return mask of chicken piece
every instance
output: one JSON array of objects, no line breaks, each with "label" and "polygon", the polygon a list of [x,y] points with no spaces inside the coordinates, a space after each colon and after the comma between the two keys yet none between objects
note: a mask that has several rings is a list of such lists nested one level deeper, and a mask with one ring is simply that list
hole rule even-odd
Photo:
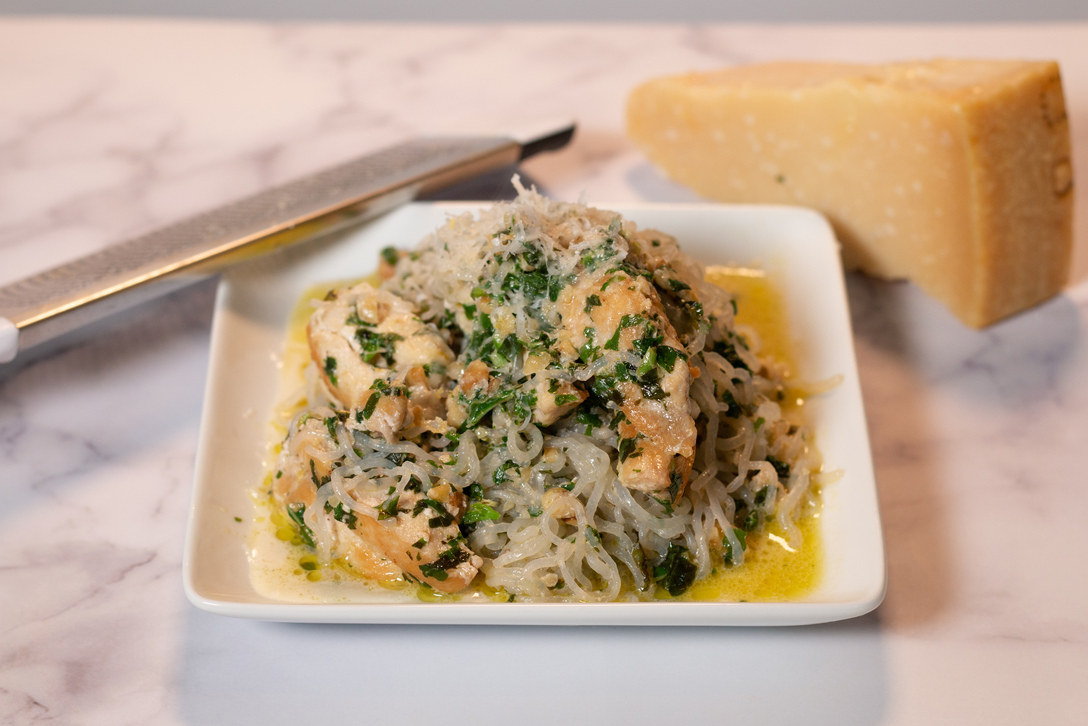
[{"label": "chicken piece", "polygon": [[[455,592],[470,584],[483,561],[469,550],[460,534],[459,523],[466,507],[466,497],[444,482],[432,488],[433,498],[414,491],[390,492],[373,490],[351,494],[355,502],[339,502],[350,515],[335,516],[329,509],[317,515],[325,517],[336,535],[335,556],[345,556],[360,571],[370,576],[389,579],[402,570],[442,592]],[[273,481],[273,495],[277,502],[289,511],[301,512],[314,505],[318,488],[329,480],[332,469],[341,459],[335,456],[339,447],[329,429],[337,427],[335,413],[329,409],[316,409],[313,415],[301,417],[286,440],[279,462],[278,475]]]},{"label": "chicken piece", "polygon": [[447,421],[450,426],[459,427],[469,419],[471,403],[494,395],[501,385],[501,381],[496,377],[491,376],[490,367],[482,360],[474,360],[466,367],[457,385],[450,394],[447,400]]},{"label": "chicken piece", "polygon": [[337,420],[335,412],[327,408],[317,408],[298,417],[293,423],[281,452],[276,476],[273,480],[273,494],[277,501],[284,505],[292,504],[309,506],[313,503],[318,486],[329,477],[333,468],[341,459],[336,456],[339,445],[330,434],[326,420]]},{"label": "chicken piece", "polygon": [[[690,283],[703,278],[703,268],[692,260],[683,258],[680,254],[675,239],[658,231],[648,229],[639,231],[630,243],[629,258],[650,272],[661,306],[673,327],[678,340],[686,346],[694,342],[700,332],[706,328],[703,316],[703,302]],[[679,265],[681,272],[673,265]]]},{"label": "chicken piece", "polygon": [[354,418],[349,420],[349,426],[379,434],[389,442],[393,442],[397,433],[403,429],[408,415],[408,398],[406,389],[402,386],[392,386],[379,379],[370,390],[366,391],[355,414]]},{"label": "chicken piece", "polygon": [[[379,492],[360,496],[361,503],[373,509],[374,516],[360,516],[356,519],[355,532],[387,557],[405,572],[441,592],[454,593],[469,585],[482,565],[482,558],[471,552],[460,533],[459,522],[465,510],[466,499],[460,491],[451,493],[444,504],[411,490],[389,495]],[[393,505],[388,504],[394,495],[397,499]],[[386,515],[379,521],[378,515]]]},{"label": "chicken piece", "polygon": [[375,381],[380,380],[391,383],[410,368],[425,365],[445,369],[455,358],[436,327],[423,323],[409,302],[387,291],[377,290],[364,282],[351,288],[336,291],[331,299],[319,303],[307,327],[307,333],[313,359],[330,394],[345,408],[359,408],[365,405]]},{"label": "chicken piece", "polygon": [[533,418],[535,422],[548,427],[575,409],[583,401],[587,398],[587,394],[568,381],[555,378],[537,379],[535,387],[537,404],[534,408]]},{"label": "chicken piece", "polygon": [[594,382],[595,390],[607,389],[626,418],[618,431],[620,438],[619,481],[629,488],[654,493],[667,492],[674,501],[684,492],[694,456],[697,435],[689,395],[691,375],[684,350],[652,284],[644,277],[613,268],[586,273],[561,292],[557,301],[563,322],[557,333],[561,351],[575,351],[585,364],[606,360]]},{"label": "chicken piece", "polygon": [[[441,419],[445,411],[446,392],[440,388],[432,387],[430,378],[422,366],[414,366],[406,372],[404,381],[408,394],[408,413],[411,418],[409,426],[429,430],[440,434],[445,427],[445,423]],[[416,434],[409,434],[410,439]]]}]

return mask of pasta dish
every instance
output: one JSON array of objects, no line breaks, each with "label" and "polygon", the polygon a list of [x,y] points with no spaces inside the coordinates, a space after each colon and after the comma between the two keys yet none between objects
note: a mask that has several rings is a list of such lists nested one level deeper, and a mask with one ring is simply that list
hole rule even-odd
[{"label": "pasta dish", "polygon": [[814,510],[821,465],[808,428],[785,405],[797,395],[782,364],[759,354],[758,336],[736,324],[737,304],[724,290],[704,280],[704,268],[681,251],[675,239],[602,210],[548,199],[516,182],[517,200],[450,219],[411,252],[388,247],[380,255],[378,278],[336,289],[315,304],[305,332],[310,356],[303,407],[293,412],[267,487],[274,507],[315,562],[379,582],[407,581],[422,590],[454,594],[483,586],[509,600],[595,602],[677,596],[718,570],[743,567],[753,536],[771,527],[790,548],[802,545],[798,523]]}]

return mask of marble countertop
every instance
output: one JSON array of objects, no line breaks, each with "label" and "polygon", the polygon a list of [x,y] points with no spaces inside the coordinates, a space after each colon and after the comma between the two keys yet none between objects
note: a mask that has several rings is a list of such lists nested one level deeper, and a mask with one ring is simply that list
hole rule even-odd
[{"label": "marble countertop", "polygon": [[[1088,709],[1088,566],[1088,475],[1078,457],[1088,443],[1088,186],[1079,185],[1075,281],[1062,296],[984,332],[968,331],[910,285],[849,277],[849,292],[888,550],[889,588],[885,603],[869,616],[824,626],[772,629],[305,626],[226,619],[192,608],[181,590],[181,559],[208,354],[214,283],[199,284],[45,356],[0,371],[0,723],[110,724],[418,723],[424,718],[479,723],[711,723],[910,724],[1083,723]],[[622,106],[626,92],[644,77],[778,57],[874,61],[943,55],[1055,58],[1062,63],[1079,179],[1088,178],[1088,26],[661,26],[299,25],[4,18],[0,31],[0,284],[282,181],[419,133],[488,127],[543,117],[574,117],[581,126],[571,149],[527,161],[523,173],[553,196],[601,201],[675,201],[695,198],[661,178],[622,135]]]}]

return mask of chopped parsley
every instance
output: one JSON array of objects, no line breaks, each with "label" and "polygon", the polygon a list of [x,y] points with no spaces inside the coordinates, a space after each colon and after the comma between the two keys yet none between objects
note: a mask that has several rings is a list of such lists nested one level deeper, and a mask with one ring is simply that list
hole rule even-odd
[{"label": "chopped parsley", "polygon": [[507,388],[490,395],[479,396],[469,401],[462,400],[461,404],[467,404],[467,415],[465,420],[458,429],[461,433],[476,426],[485,415],[498,405],[513,398],[516,392],[514,389]]},{"label": "chopped parsley", "polygon": [[500,519],[501,516],[499,512],[489,505],[482,502],[473,502],[462,517],[462,523],[467,524],[477,523],[483,521],[491,521]]},{"label": "chopped parsley", "polygon": [[420,570],[423,575],[439,581],[445,581],[448,577],[448,573],[440,567],[430,564],[420,564]]},{"label": "chopped parsley", "polygon": [[345,507],[342,502],[337,504],[335,508],[327,501],[324,506],[326,512],[331,513],[336,520],[346,525],[350,529],[356,529],[357,515],[349,508]]},{"label": "chopped parsley", "polygon": [[687,355],[681,351],[666,345],[658,345],[655,350],[657,363],[668,372],[673,372],[677,359],[687,360]]},{"label": "chopped parsley", "polygon": [[742,360],[738,354],[734,343],[727,341],[715,341],[711,347],[712,351],[720,355],[724,358],[735,368],[739,368],[745,370],[750,370],[748,365]]},{"label": "chopped parsley", "polygon": [[336,374],[337,366],[337,360],[331,356],[327,356],[325,359],[323,368],[325,373],[331,384],[334,387],[338,385],[338,379]]},{"label": "chopped parsley", "polygon": [[602,426],[601,418],[582,407],[580,407],[576,413],[575,420],[578,423],[586,426],[585,435],[591,435],[593,428]]},{"label": "chopped parsley", "polygon": [[363,419],[369,420],[373,414],[382,396],[381,391],[376,391],[370,395],[360,413]]},{"label": "chopped parsley", "polygon": [[766,457],[768,463],[770,463],[776,472],[780,481],[788,479],[790,475],[791,469],[789,464],[780,460],[771,454]]},{"label": "chopped parsley", "polygon": [[395,517],[399,511],[406,511],[404,510],[398,510],[398,506],[400,494],[391,492],[389,497],[377,508],[378,512],[378,520],[383,520]]},{"label": "chopped parsley", "polygon": [[384,364],[384,367],[391,367],[395,364],[394,353],[394,347],[396,342],[403,340],[402,336],[392,333],[378,333],[365,326],[360,325],[356,329],[355,338],[360,347],[360,358],[366,363],[370,365]]},{"label": "chopped parsley", "polygon": [[428,520],[428,524],[431,528],[447,526],[455,522],[453,515],[449,513],[441,503],[429,498],[421,498],[415,505],[412,511],[412,517],[417,516],[426,509],[430,509],[437,515]]},{"label": "chopped parsley", "polygon": [[619,439],[618,446],[618,456],[621,463],[630,458],[639,456],[640,453],[636,446],[637,439],[643,436],[638,433],[635,437]]},{"label": "chopped parsley", "polygon": [[694,563],[690,560],[687,548],[670,542],[666,554],[659,564],[655,565],[652,570],[652,578],[668,591],[671,596],[676,597],[685,593],[694,581],[697,569]]},{"label": "chopped parsley", "polygon": [[[726,565],[734,565],[739,560],[739,556],[735,556],[729,538],[723,535],[723,560]],[[734,527],[733,532],[739,542],[741,552],[746,551],[747,547],[746,537],[747,532],[740,528]]]},{"label": "chopped parsley", "polygon": [[294,503],[288,505],[286,510],[289,517],[295,525],[297,531],[299,536],[304,543],[310,547],[316,547],[312,530],[305,524],[304,517],[306,507],[304,504]]}]

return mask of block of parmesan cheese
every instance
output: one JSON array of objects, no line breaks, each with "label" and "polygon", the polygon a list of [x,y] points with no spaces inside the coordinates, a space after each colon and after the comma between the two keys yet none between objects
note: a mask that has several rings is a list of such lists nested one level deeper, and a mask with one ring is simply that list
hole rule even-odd
[{"label": "block of parmesan cheese", "polygon": [[1071,261],[1073,186],[1069,132],[1058,65],[1051,62],[940,60],[872,66],[820,63],[777,63],[655,79],[634,90],[628,100],[627,121],[629,137],[670,177],[709,198],[730,202],[799,204],[817,209],[829,217],[843,245],[844,264],[880,277],[911,279],[970,326],[981,327],[1054,296],[1066,282]]}]

